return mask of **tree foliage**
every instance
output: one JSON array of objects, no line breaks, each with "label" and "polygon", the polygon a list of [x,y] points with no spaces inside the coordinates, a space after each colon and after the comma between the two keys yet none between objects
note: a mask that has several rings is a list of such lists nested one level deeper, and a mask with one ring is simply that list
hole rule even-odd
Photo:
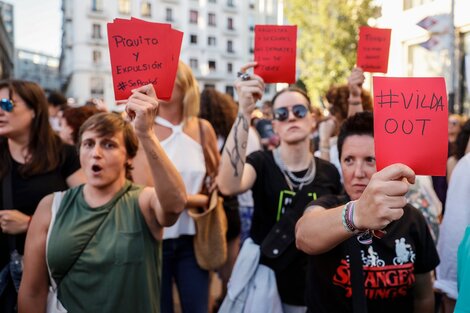
[{"label": "tree foliage", "polygon": [[359,27],[365,25],[371,17],[377,17],[380,8],[374,6],[373,0],[284,0],[285,6],[285,14],[289,23],[298,26],[298,41],[297,45],[298,55],[298,64],[300,71],[300,79],[304,82],[313,101],[320,98],[332,84],[345,83],[356,61],[356,53]]}]

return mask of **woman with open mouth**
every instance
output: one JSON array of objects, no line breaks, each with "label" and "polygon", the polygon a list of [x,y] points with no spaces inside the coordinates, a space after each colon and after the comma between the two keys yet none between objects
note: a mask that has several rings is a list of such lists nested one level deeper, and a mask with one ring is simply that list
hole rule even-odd
[{"label": "woman with open mouth", "polygon": [[[182,179],[163,150],[152,129],[158,103],[153,85],[147,85],[133,91],[127,103],[127,111],[134,120],[134,128],[120,116],[112,113],[95,114],[82,125],[79,135],[79,145],[80,162],[87,179],[87,183],[67,191],[47,196],[40,203],[31,224],[26,242],[25,273],[19,292],[19,312],[46,312],[46,305],[51,305],[48,296],[48,291],[58,290],[56,307],[65,312],[160,312],[161,251],[163,227],[172,225],[176,222],[186,203],[186,194]],[[139,140],[150,165],[154,188],[136,185],[127,179],[132,168],[132,161],[137,152]]]}]

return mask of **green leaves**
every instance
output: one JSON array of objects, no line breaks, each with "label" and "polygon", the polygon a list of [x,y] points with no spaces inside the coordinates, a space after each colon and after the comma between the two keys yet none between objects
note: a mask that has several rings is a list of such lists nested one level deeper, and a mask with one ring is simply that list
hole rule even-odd
[{"label": "green leaves", "polygon": [[379,9],[373,5],[373,0],[285,0],[285,14],[290,24],[295,24],[299,27],[298,42],[298,64],[300,71],[300,78],[305,84],[313,102],[318,105],[326,91],[332,84],[345,83],[356,61],[356,54],[359,26],[366,25],[370,18],[378,16]]}]

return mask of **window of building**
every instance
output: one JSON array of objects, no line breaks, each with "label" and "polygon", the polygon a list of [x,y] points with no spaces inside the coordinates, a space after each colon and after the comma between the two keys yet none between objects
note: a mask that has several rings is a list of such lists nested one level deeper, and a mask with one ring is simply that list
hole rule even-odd
[{"label": "window of building", "polygon": [[193,44],[197,44],[197,35],[191,34],[190,37],[190,43]]},{"label": "window of building", "polygon": [[228,18],[227,19],[227,29],[232,30],[234,29],[233,20],[234,19],[230,17]]},{"label": "window of building", "polygon": [[100,39],[102,38],[101,31],[101,25],[99,24],[93,24],[92,27],[92,38],[95,39]]},{"label": "window of building", "polygon": [[103,0],[92,0],[92,11],[96,11],[99,12],[103,10]]},{"label": "window of building", "polygon": [[198,59],[194,58],[190,58],[189,63],[189,64],[191,68],[191,69],[196,70],[197,70],[199,66],[198,61]]},{"label": "window of building", "polygon": [[257,0],[249,0],[249,8],[251,9],[255,9],[255,1]]},{"label": "window of building", "polygon": [[215,85],[213,84],[204,84],[204,89],[215,89]]},{"label": "window of building", "polygon": [[91,77],[90,80],[90,94],[93,96],[100,96],[104,94],[104,79],[101,77]]},{"label": "window of building", "polygon": [[232,97],[234,97],[234,87],[231,85],[226,85],[225,88],[225,93],[229,94]]},{"label": "window of building", "polygon": [[234,7],[235,6],[234,1],[235,0],[227,0],[227,6],[232,7]]},{"label": "window of building", "polygon": [[249,42],[249,53],[252,53],[250,54],[254,53],[254,41],[252,38]]},{"label": "window of building", "polygon": [[232,40],[228,40],[227,43],[227,52],[232,53],[234,52],[233,47],[233,42]]},{"label": "window of building", "polygon": [[420,6],[427,3],[433,2],[435,0],[404,0],[403,5],[404,10],[410,9],[415,7]]},{"label": "window of building", "polygon": [[266,94],[270,93],[272,88],[273,84],[265,84],[265,94]]},{"label": "window of building", "polygon": [[212,36],[209,36],[208,39],[208,46],[216,46],[216,37]]},{"label": "window of building", "polygon": [[218,1],[214,0],[208,0],[209,3],[215,3]]},{"label": "window of building", "polygon": [[208,25],[212,26],[216,26],[216,17],[215,13],[208,13]]},{"label": "window of building", "polygon": [[141,4],[141,15],[144,17],[151,17],[151,3],[147,1],[142,1]]},{"label": "window of building", "polygon": [[216,71],[216,61],[212,60],[209,60],[208,63],[209,71]]},{"label": "window of building", "polygon": [[254,31],[254,27],[255,23],[254,18],[251,16],[249,16],[248,19],[249,30],[252,32]]},{"label": "window of building", "polygon": [[119,0],[118,5],[118,10],[120,14],[130,14],[130,0]]},{"label": "window of building", "polygon": [[[172,8],[166,8],[166,12],[165,19],[167,22],[172,22],[173,20],[173,12]],[[197,21],[197,16],[196,19]]]},{"label": "window of building", "polygon": [[100,64],[102,59],[102,56],[101,51],[97,50],[93,50],[93,63],[96,64]]},{"label": "window of building", "polygon": [[227,63],[227,73],[233,73],[233,64],[231,63]]},{"label": "window of building", "polygon": [[190,10],[190,18],[189,22],[192,24],[197,24],[198,22],[198,11],[194,10]]}]

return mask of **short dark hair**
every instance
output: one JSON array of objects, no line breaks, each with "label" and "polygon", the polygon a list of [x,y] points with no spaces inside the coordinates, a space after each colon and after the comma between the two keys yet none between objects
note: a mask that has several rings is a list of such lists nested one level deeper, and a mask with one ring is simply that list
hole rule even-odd
[{"label": "short dark hair", "polygon": [[340,131],[338,136],[337,145],[339,158],[341,161],[342,150],[343,144],[347,137],[355,135],[366,135],[374,137],[374,133],[373,116],[372,112],[368,111],[363,111],[365,112],[360,112],[346,119],[341,126]]},{"label": "short dark hair", "polygon": [[47,99],[49,104],[55,107],[59,107],[64,108],[67,106],[67,99],[63,94],[58,91],[51,91],[49,94]]},{"label": "short dark hair", "polygon": [[310,99],[307,93],[303,90],[299,88],[294,86],[290,86],[281,90],[275,94],[271,101],[272,105],[270,106],[273,107],[276,99],[277,99],[277,97],[286,92],[296,92],[300,94],[307,100],[308,104],[308,108],[311,112],[312,108],[312,107]]},{"label": "short dark hair", "polygon": [[[134,158],[137,153],[139,144],[138,139],[131,124],[123,119],[120,114],[112,113],[99,113],[92,116],[85,121],[80,128],[78,141],[77,145],[80,152],[80,149],[83,133],[90,130],[97,132],[99,136],[111,136],[121,131],[123,132],[124,142],[128,158]],[[126,163],[126,177],[130,179],[131,175],[132,166]]]}]

